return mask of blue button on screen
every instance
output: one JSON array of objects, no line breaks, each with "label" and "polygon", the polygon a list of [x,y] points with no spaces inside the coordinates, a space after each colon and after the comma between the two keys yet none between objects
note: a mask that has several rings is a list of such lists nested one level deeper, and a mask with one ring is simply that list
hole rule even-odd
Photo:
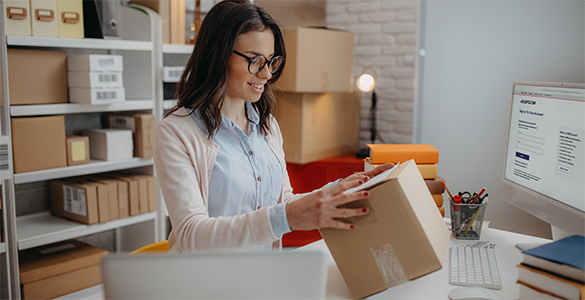
[{"label": "blue button on screen", "polygon": [[529,155],[523,153],[517,152],[516,153],[516,157],[523,158],[521,159],[529,160]]}]

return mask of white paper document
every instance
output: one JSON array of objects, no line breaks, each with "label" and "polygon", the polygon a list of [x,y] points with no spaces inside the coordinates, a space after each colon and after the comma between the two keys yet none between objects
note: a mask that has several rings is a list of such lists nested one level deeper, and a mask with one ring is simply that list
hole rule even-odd
[{"label": "white paper document", "polygon": [[398,167],[400,163],[396,163],[394,167],[381,173],[362,184],[356,187],[348,189],[349,190],[344,191],[344,195],[346,193],[350,193],[365,189],[378,183],[384,180]]}]

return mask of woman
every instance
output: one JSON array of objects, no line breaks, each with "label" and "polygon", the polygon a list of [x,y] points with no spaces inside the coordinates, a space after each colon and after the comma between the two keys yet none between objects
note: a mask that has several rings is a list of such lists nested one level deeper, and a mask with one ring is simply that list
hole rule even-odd
[{"label": "woman", "polygon": [[171,252],[194,251],[202,249],[219,249],[268,250],[277,245],[282,235],[292,230],[308,230],[325,227],[351,230],[354,226],[334,219],[365,215],[368,208],[348,209],[336,208],[342,204],[369,197],[368,191],[343,194],[345,190],[359,185],[370,177],[386,170],[390,165],[334,182],[319,190],[303,195],[293,195],[286,169],[281,132],[272,114],[276,102],[270,86],[281,74],[286,55],[282,34],[277,24],[263,9],[244,0],[225,0],[215,5],[206,16],[198,33],[194,49],[177,88],[178,103],[159,124],[156,131],[154,160],[157,174],[173,228],[169,238]]}]

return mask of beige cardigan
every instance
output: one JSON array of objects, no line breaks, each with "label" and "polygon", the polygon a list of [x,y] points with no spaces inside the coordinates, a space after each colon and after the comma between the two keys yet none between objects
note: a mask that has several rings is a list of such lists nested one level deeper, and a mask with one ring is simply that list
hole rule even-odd
[{"label": "beige cardigan", "polygon": [[[232,217],[210,218],[207,208],[209,182],[219,146],[208,138],[200,129],[183,107],[171,115],[165,118],[158,124],[155,132],[154,161],[157,176],[173,228],[169,237],[170,252],[185,252],[209,249],[251,249],[273,242],[273,247],[280,246],[280,238],[273,234],[269,220],[269,208],[265,207],[255,211]],[[283,173],[282,191],[278,203],[295,200],[302,197],[302,193],[294,196],[286,169],[282,144],[283,140],[277,121],[271,116],[270,121],[271,132],[265,136],[269,146],[276,155],[282,167]]]}]

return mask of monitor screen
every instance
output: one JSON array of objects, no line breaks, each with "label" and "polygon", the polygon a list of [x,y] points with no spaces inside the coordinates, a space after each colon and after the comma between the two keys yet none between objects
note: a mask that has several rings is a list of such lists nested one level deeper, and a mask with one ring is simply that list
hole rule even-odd
[{"label": "monitor screen", "polygon": [[502,194],[503,199],[547,222],[567,232],[581,234],[585,233],[585,89],[583,85],[575,84],[558,84],[516,83],[513,87],[507,149],[505,163]]}]

